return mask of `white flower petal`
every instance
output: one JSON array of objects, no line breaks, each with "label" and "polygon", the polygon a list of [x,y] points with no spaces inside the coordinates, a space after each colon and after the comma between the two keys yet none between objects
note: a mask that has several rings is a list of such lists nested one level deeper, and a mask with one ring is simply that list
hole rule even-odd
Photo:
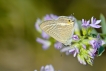
[{"label": "white flower petal", "polygon": [[82,19],[82,23],[84,23],[84,19]]},{"label": "white flower petal", "polygon": [[90,20],[88,20],[87,23],[88,25],[90,22]]},{"label": "white flower petal", "polygon": [[77,53],[76,51],[73,56],[74,58],[77,54]]},{"label": "white flower petal", "polygon": [[102,45],[106,44],[106,42],[102,40]]},{"label": "white flower petal", "polygon": [[64,47],[64,48],[59,51],[61,52],[65,52],[71,49],[70,47]]},{"label": "white flower petal", "polygon": [[70,53],[76,50],[75,49],[75,48],[71,49],[70,48],[69,53]]},{"label": "white flower petal", "polygon": [[94,23],[97,24],[98,24],[102,21],[100,20],[98,20]]},{"label": "white flower petal", "polygon": [[91,25],[93,22],[93,16],[91,19]]}]

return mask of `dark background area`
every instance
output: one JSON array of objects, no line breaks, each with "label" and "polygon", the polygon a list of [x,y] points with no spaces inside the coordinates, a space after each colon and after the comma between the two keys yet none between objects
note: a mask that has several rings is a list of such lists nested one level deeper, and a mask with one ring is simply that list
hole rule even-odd
[{"label": "dark background area", "polygon": [[101,12],[105,17],[106,15],[106,0],[0,0],[0,71],[32,71],[35,69],[40,70],[40,68],[42,65],[51,64],[54,66],[55,70],[68,71],[106,71],[106,53],[102,53],[104,54],[100,57],[97,57],[95,58],[93,66],[85,65],[87,66],[82,65],[78,62],[77,58],[74,58],[71,54],[70,56],[66,56],[64,53],[61,57],[61,55],[60,51],[55,49],[54,46],[52,46],[47,50],[44,51],[39,43],[38,43],[34,40],[41,35],[36,31],[34,26],[37,18],[41,18],[47,14],[53,14],[61,16],[62,15],[66,16],[73,15],[79,20],[83,19],[83,18],[88,20],[89,19],[93,16],[99,19]]}]

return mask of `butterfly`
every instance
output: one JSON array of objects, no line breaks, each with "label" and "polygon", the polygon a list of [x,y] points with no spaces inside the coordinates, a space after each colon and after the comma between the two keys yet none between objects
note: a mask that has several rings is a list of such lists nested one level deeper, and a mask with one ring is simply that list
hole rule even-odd
[{"label": "butterfly", "polygon": [[40,25],[40,28],[46,33],[52,37],[56,40],[64,44],[65,45],[70,45],[72,40],[72,36],[74,32],[75,24],[75,18],[74,17],[60,16],[56,19],[43,21]]}]

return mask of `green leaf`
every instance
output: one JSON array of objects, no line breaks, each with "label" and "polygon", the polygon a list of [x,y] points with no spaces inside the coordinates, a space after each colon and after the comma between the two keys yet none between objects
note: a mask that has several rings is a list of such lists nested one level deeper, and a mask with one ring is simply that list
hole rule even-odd
[{"label": "green leaf", "polygon": [[91,34],[92,37],[95,38],[98,36],[95,34]]},{"label": "green leaf", "polygon": [[91,33],[97,34],[98,32],[97,33],[96,29],[92,29]]},{"label": "green leaf", "polygon": [[104,16],[102,15],[104,14],[100,14],[101,24],[102,28],[101,26],[102,32],[104,34],[106,34],[106,21]]},{"label": "green leaf", "polygon": [[97,52],[98,55],[96,56],[101,56],[102,54],[105,50],[106,49],[102,46],[101,45],[99,49],[98,47],[98,54]]}]

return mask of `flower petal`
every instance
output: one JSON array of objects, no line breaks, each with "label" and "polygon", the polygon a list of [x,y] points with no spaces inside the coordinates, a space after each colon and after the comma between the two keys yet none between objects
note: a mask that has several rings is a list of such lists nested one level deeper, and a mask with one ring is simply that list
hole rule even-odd
[{"label": "flower petal", "polygon": [[82,19],[82,23],[84,23],[84,19]]},{"label": "flower petal", "polygon": [[51,19],[50,15],[46,15],[44,18],[44,20],[51,20]]},{"label": "flower petal", "polygon": [[97,24],[98,24],[102,21],[100,20],[98,20],[94,23]]},{"label": "flower petal", "polygon": [[50,71],[54,71],[54,69],[52,65],[49,65],[50,69]]},{"label": "flower petal", "polygon": [[51,14],[50,15],[52,19],[57,19],[58,17],[58,16]]},{"label": "flower petal", "polygon": [[69,50],[69,53],[71,53],[75,51],[75,49],[73,48]]},{"label": "flower petal", "polygon": [[67,47],[64,48],[59,51],[61,52],[65,52],[73,48]]},{"label": "flower petal", "polygon": [[94,54],[96,53],[97,49],[98,48],[92,49],[94,48],[90,48],[89,51]]},{"label": "flower petal", "polygon": [[49,39],[51,37],[43,31],[42,32],[42,37],[45,39]]},{"label": "flower petal", "polygon": [[59,42],[56,42],[54,45],[55,48],[57,49],[61,49],[63,46],[63,44]]},{"label": "flower petal", "polygon": [[35,40],[44,46],[41,47],[45,50],[48,49],[51,44],[51,42],[50,41],[39,38],[38,38]]},{"label": "flower petal", "polygon": [[82,19],[82,27],[87,28],[89,27],[90,20],[86,21],[87,20]]},{"label": "flower petal", "polygon": [[79,50],[76,46],[75,49],[76,53],[79,53]]},{"label": "flower petal", "polygon": [[77,54],[77,53],[76,51],[73,56],[74,58]]},{"label": "flower petal", "polygon": [[73,35],[72,38],[74,40],[79,40],[79,39],[78,35]]},{"label": "flower petal", "polygon": [[106,42],[104,40],[100,40],[102,41],[102,45],[106,44]]},{"label": "flower petal", "polygon": [[100,28],[101,26],[100,25],[90,24],[91,27],[96,28]]},{"label": "flower petal", "polygon": [[94,58],[95,54],[89,51],[88,50],[88,54],[89,54],[91,58]]},{"label": "flower petal", "polygon": [[54,71],[54,69],[52,65],[46,65],[45,67],[45,71]]},{"label": "flower petal", "polygon": [[90,43],[91,44],[94,49],[95,47],[96,40],[95,42],[95,40],[91,40]]},{"label": "flower petal", "polygon": [[93,17],[91,17],[91,25],[93,22]]},{"label": "flower petal", "polygon": [[86,24],[88,25],[90,22],[90,20],[88,20]]},{"label": "flower petal", "polygon": [[38,32],[41,32],[42,31],[39,26],[39,25],[41,22],[42,21],[38,18],[35,24],[35,27]]},{"label": "flower petal", "polygon": [[44,18],[44,20],[48,20],[57,19],[58,17],[58,16],[51,14],[47,14]]}]

